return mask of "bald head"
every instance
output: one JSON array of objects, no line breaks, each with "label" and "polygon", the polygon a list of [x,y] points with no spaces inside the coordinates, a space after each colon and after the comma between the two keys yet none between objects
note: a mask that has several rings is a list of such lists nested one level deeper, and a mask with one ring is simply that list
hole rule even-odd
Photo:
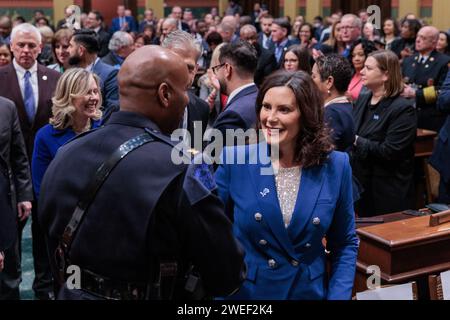
[{"label": "bald head", "polygon": [[439,37],[439,30],[436,28],[432,26],[425,26],[420,29],[417,35],[416,39],[416,43],[415,45],[418,52],[423,55],[427,55],[436,48]]},{"label": "bald head", "polygon": [[133,52],[125,61],[120,70],[118,75],[118,79],[120,98],[120,106],[121,110],[134,112],[142,114],[146,116],[158,125],[161,130],[166,133],[170,133],[179,126],[187,101],[187,90],[189,83],[188,68],[182,59],[176,54],[167,49],[157,46],[150,45],[142,47]]}]

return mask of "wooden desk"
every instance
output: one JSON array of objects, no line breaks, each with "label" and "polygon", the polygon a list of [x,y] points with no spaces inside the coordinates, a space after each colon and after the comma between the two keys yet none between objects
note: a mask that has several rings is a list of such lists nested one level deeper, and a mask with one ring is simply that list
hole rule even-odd
[{"label": "wooden desk", "polygon": [[417,280],[420,300],[429,298],[428,285],[428,275],[435,274],[450,269],[450,222],[434,227],[428,227],[429,216],[417,217],[406,215],[400,212],[381,216],[386,223],[366,225],[362,224],[357,224],[357,232],[360,242],[354,288],[354,292],[359,292],[367,290],[366,281],[368,277],[367,270],[368,266],[373,265],[379,266],[381,271],[381,284],[399,284]]},{"label": "wooden desk", "polygon": [[432,177],[428,163],[428,159],[432,154],[434,147],[434,142],[437,132],[424,129],[417,129],[415,144],[415,162],[416,160],[414,177],[416,188],[416,208],[421,208],[425,206],[425,204],[433,202],[433,197],[431,175]]},{"label": "wooden desk", "polygon": [[427,157],[431,156],[434,146],[434,139],[437,135],[436,131],[432,131],[424,129],[417,129],[416,139],[415,144],[415,157],[418,158],[423,157]]}]

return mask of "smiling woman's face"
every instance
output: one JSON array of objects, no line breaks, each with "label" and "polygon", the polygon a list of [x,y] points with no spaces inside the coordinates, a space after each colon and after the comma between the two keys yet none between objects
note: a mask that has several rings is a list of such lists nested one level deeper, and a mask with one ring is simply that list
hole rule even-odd
[{"label": "smiling woman's face", "polygon": [[282,86],[283,87],[273,87],[267,91],[264,97],[261,110],[259,115],[261,126],[264,131],[266,140],[268,144],[276,143],[276,137],[279,136],[279,144],[280,148],[290,147],[294,148],[296,140],[300,130],[300,119],[301,115],[297,101],[293,91],[290,88]]}]

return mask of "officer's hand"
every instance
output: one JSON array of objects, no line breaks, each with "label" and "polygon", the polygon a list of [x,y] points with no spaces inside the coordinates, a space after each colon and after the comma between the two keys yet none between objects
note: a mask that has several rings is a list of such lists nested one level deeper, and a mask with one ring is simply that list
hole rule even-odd
[{"label": "officer's hand", "polygon": [[415,98],[416,96],[416,90],[411,87],[410,85],[405,85],[404,88],[403,92],[401,93],[401,97],[402,96],[406,98]]},{"label": "officer's hand", "polygon": [[4,266],[4,253],[2,252],[0,252],[0,272],[3,270]]},{"label": "officer's hand", "polygon": [[30,201],[22,201],[24,202],[19,202],[17,205],[18,212],[18,216],[21,222],[27,219],[31,213],[32,205]]}]

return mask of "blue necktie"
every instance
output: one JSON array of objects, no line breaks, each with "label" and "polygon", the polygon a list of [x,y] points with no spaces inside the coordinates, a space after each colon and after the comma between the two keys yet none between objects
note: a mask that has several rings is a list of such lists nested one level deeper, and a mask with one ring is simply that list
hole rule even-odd
[{"label": "blue necktie", "polygon": [[24,99],[25,107],[29,122],[32,123],[35,115],[35,100],[32,86],[30,81],[31,73],[27,70],[24,77]]}]

